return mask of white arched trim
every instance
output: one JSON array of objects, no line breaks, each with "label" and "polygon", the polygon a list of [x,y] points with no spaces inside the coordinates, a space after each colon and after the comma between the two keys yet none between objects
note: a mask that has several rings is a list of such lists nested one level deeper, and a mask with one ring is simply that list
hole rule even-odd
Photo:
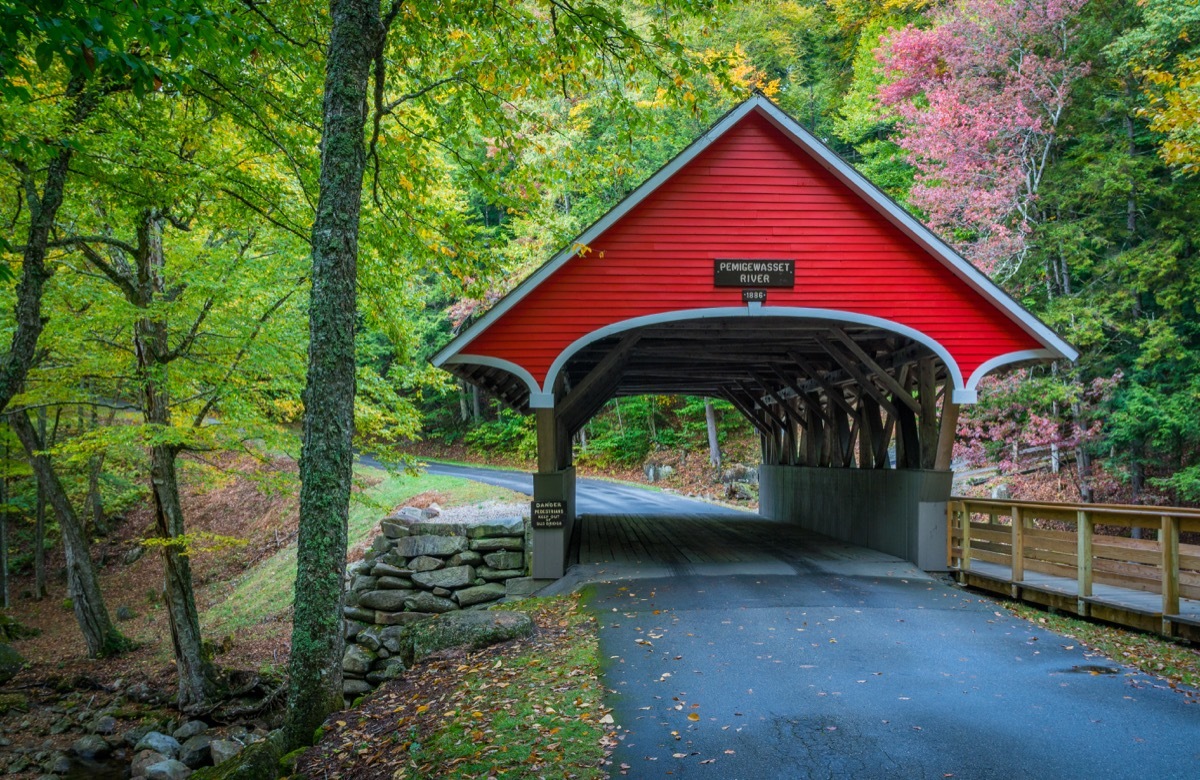
[{"label": "white arched trim", "polygon": [[[543,394],[536,380],[528,370],[518,364],[499,358],[487,356],[468,354],[457,354],[448,358],[445,363],[481,365],[505,371],[511,374],[525,383],[530,393],[530,406],[537,409],[539,405],[533,402]],[[551,402],[547,406],[553,406],[553,398],[551,394]]]},{"label": "white arched trim", "polygon": [[746,307],[719,307],[676,310],[628,319],[602,327],[579,338],[561,352],[551,365],[544,383],[546,389],[553,388],[560,372],[570,358],[580,350],[594,342],[621,332],[664,323],[698,319],[753,317],[785,317],[801,319],[822,320],[879,328],[905,336],[927,347],[944,362],[953,382],[954,400],[958,403],[974,403],[974,393],[964,386],[961,371],[948,350],[933,338],[911,327],[886,319],[853,312],[819,308],[750,306]]},{"label": "white arched trim", "polygon": [[1000,367],[1014,363],[1035,360],[1053,360],[1063,357],[1060,353],[1046,349],[1016,351],[995,357],[981,364],[972,374],[967,382],[966,389],[972,393],[976,392],[978,384],[986,375]]}]

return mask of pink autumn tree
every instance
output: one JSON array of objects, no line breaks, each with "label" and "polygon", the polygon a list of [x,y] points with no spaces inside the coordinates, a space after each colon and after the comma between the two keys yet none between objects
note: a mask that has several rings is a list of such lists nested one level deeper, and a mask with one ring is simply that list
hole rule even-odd
[{"label": "pink autumn tree", "polygon": [[932,11],[929,28],[908,27],[885,34],[875,54],[886,75],[877,98],[898,119],[899,143],[917,169],[917,182],[910,195],[911,202],[926,212],[930,225],[988,274],[1001,279],[1013,276],[1029,252],[1035,227],[1039,223],[1038,192],[1053,149],[1073,82],[1088,68],[1073,58],[1074,20],[1086,0],[957,0]]}]

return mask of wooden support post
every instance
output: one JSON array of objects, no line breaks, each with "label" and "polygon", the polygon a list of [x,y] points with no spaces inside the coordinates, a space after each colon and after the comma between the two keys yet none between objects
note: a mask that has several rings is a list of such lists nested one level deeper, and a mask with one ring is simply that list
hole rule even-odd
[{"label": "wooden support post", "polygon": [[1086,617],[1089,611],[1084,599],[1092,596],[1093,580],[1092,538],[1093,532],[1091,513],[1085,510],[1078,510],[1077,515],[1077,565],[1079,613]]},{"label": "wooden support post", "polygon": [[858,411],[857,420],[858,448],[857,464],[859,468],[867,469],[874,468],[874,455],[873,430],[869,420],[870,413],[867,407],[868,396],[864,393],[860,393],[856,407]]},{"label": "wooden support post", "polygon": [[959,566],[960,570],[965,572],[970,570],[971,551],[971,532],[970,513],[965,504],[960,504],[961,532],[961,551],[959,561]]},{"label": "wooden support post", "polygon": [[956,431],[959,414],[959,405],[953,402],[953,389],[951,380],[947,380],[944,389],[942,411],[940,421],[936,456],[933,469],[943,471],[950,470],[951,466],[956,435]]},{"label": "wooden support post", "polygon": [[916,416],[907,406],[897,403],[896,449],[897,453],[897,468],[920,469],[920,447]]},{"label": "wooden support post", "polygon": [[543,473],[549,473],[557,470],[559,450],[557,438],[558,424],[556,413],[553,408],[541,408],[536,410],[535,417],[537,436],[538,472]]},{"label": "wooden support post", "polygon": [[939,434],[937,416],[935,359],[930,357],[919,359],[917,366],[918,400],[921,408],[919,424],[920,469],[932,470],[935,466]]},{"label": "wooden support post", "polygon": [[1013,597],[1016,598],[1018,594],[1018,586],[1024,579],[1024,519],[1022,508],[1014,505],[1011,510],[1012,526],[1012,549],[1011,580],[1013,584]]},{"label": "wooden support post", "polygon": [[1164,514],[1161,518],[1161,527],[1159,535],[1159,544],[1161,552],[1162,580],[1162,608],[1164,633],[1170,634],[1170,622],[1167,616],[1179,614],[1180,608],[1179,575],[1179,518]]}]

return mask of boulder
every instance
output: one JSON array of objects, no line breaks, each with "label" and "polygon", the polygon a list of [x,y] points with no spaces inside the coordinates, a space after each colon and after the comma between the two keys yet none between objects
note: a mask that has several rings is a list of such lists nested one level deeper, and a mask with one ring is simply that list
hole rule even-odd
[{"label": "boulder", "polygon": [[364,676],[369,670],[376,657],[375,653],[358,644],[354,644],[346,647],[343,658],[343,672],[358,677]]},{"label": "boulder", "polygon": [[365,623],[370,623],[374,621],[375,611],[357,606],[344,606],[343,611],[344,617]]},{"label": "boulder", "polygon": [[506,595],[510,597],[523,597],[531,595],[539,590],[541,586],[537,584],[533,577],[518,577],[506,580],[505,584],[506,590]]},{"label": "boulder", "polygon": [[421,522],[431,520],[437,517],[441,513],[437,509],[406,506],[397,510],[386,519],[406,522],[409,526],[414,522]]},{"label": "boulder", "polygon": [[374,685],[366,681],[357,679],[345,679],[343,682],[343,693],[346,698],[355,698],[373,690]]},{"label": "boulder", "polygon": [[178,760],[191,769],[196,769],[208,765],[212,762],[211,749],[212,738],[205,734],[197,734],[187,739],[181,746]]},{"label": "boulder", "polygon": [[264,739],[260,739],[253,744],[249,744],[235,755],[230,757],[219,766],[202,768],[192,775],[193,780],[260,780],[278,777],[280,769],[279,763],[286,742],[281,732],[273,731]]},{"label": "boulder", "polygon": [[145,780],[185,780],[192,775],[192,769],[182,762],[172,759],[168,759],[145,767]]},{"label": "boulder", "polygon": [[112,750],[111,746],[103,737],[96,734],[89,734],[78,739],[71,745],[71,751],[81,758],[91,760],[102,759],[111,754]]},{"label": "boulder", "polygon": [[410,535],[410,532],[406,526],[389,519],[383,519],[380,524],[380,531],[387,537],[393,539],[401,538]]},{"label": "boulder", "polygon": [[375,576],[357,575],[351,583],[350,590],[357,591],[367,591],[376,589],[378,580]]},{"label": "boulder", "polygon": [[498,537],[494,538],[472,539],[469,543],[469,549],[483,553],[504,550],[520,551],[524,549],[524,545],[523,538],[513,537]]},{"label": "boulder", "polygon": [[125,732],[122,736],[123,741],[131,748],[135,746],[148,734],[154,731],[152,726],[141,725],[133,728]]},{"label": "boulder", "polygon": [[432,589],[433,595],[441,597],[449,598],[453,595],[453,591],[449,589],[441,587],[436,587]]},{"label": "boulder", "polygon": [[383,554],[388,552],[394,547],[394,541],[385,536],[377,536],[374,540],[370,549],[378,554]]},{"label": "boulder", "polygon": [[377,652],[381,645],[379,638],[380,627],[373,626],[361,632],[360,632],[356,639],[357,643],[372,652]]},{"label": "boulder", "polygon": [[467,586],[475,579],[474,567],[468,565],[460,566],[425,572],[416,572],[412,575],[412,579],[416,585],[429,589],[438,588],[454,589]]},{"label": "boulder", "polygon": [[394,552],[398,555],[410,558],[426,555],[444,557],[448,557],[468,549],[468,540],[462,536],[446,536],[423,535],[406,537],[398,540]]},{"label": "boulder", "polygon": [[485,585],[467,588],[459,591],[454,595],[460,606],[464,607],[496,600],[502,598],[506,595],[506,590],[504,585],[500,583],[491,583]]},{"label": "boulder", "polygon": [[144,750],[151,750],[170,758],[177,757],[181,746],[178,740],[171,736],[155,731],[151,731],[141,738],[134,747],[135,752],[140,752]]},{"label": "boulder", "polygon": [[371,570],[372,575],[380,578],[389,577],[397,577],[395,578],[407,577],[412,571],[404,567],[391,565],[387,563],[380,562],[375,564]]},{"label": "boulder", "polygon": [[406,598],[412,595],[412,591],[404,590],[375,590],[360,594],[359,601],[360,608],[392,612],[403,609]]},{"label": "boulder", "polygon": [[409,561],[407,566],[414,572],[427,572],[442,568],[446,563],[441,559],[426,555],[421,555]]},{"label": "boulder", "polygon": [[446,561],[447,567],[454,567],[462,565],[475,565],[483,562],[483,558],[481,554],[472,550],[468,550],[463,552],[455,554]]},{"label": "boulder", "polygon": [[137,617],[136,611],[132,608],[125,605],[120,605],[115,612],[115,616],[118,621],[126,621],[131,620]]},{"label": "boulder", "polygon": [[172,736],[181,743],[189,739],[194,736],[204,733],[208,729],[208,725],[204,722],[199,720],[192,720],[186,722],[172,732]]},{"label": "boulder", "polygon": [[14,678],[23,667],[25,663],[24,659],[11,645],[4,643],[0,643],[0,685],[4,684]]},{"label": "boulder", "polygon": [[402,577],[383,576],[378,578],[377,587],[380,589],[390,589],[395,590],[408,589],[412,589],[414,585],[410,579]]},{"label": "boulder", "polygon": [[236,755],[243,749],[243,745],[235,740],[225,739],[216,739],[211,741],[209,747],[211,760],[214,765],[220,764]]},{"label": "boulder", "polygon": [[467,535],[470,539],[478,539],[498,537],[520,537],[523,533],[523,517],[513,517],[496,521],[474,525],[468,528]]},{"label": "boulder", "polygon": [[[380,611],[375,613],[374,623],[381,626],[400,626],[409,624],[432,616],[432,614],[427,612],[421,611],[385,612]],[[408,600],[406,600],[406,606],[408,606]]]},{"label": "boulder", "polygon": [[131,776],[134,778],[144,777],[146,773],[146,768],[152,765],[168,760],[169,757],[152,750],[143,750],[134,755],[131,765]]},{"label": "boulder", "polygon": [[466,536],[468,525],[460,523],[436,522],[415,522],[408,525],[411,534],[416,535],[457,536]]},{"label": "boulder", "polygon": [[456,610],[460,607],[452,601],[426,592],[418,592],[405,600],[405,609],[410,612],[433,613],[443,613]]},{"label": "boulder", "polygon": [[94,719],[88,724],[87,729],[90,733],[102,735],[111,735],[115,733],[116,727],[116,720],[112,716],[104,715]]},{"label": "boulder", "polygon": [[441,650],[460,646],[474,649],[515,638],[529,636],[533,627],[533,622],[527,614],[507,611],[458,611],[416,624],[408,629],[413,645],[414,659],[421,659]]},{"label": "boulder", "polygon": [[[73,767],[73,762],[66,754],[59,752],[54,752],[47,761],[42,764],[42,769],[50,775],[66,775],[70,773]],[[38,780],[46,780],[44,776]]]},{"label": "boulder", "polygon": [[407,632],[405,626],[390,626],[380,629],[379,638],[382,646],[388,650],[391,654],[399,654],[406,643]]},{"label": "boulder", "polygon": [[487,567],[481,567],[476,570],[478,577],[487,582],[502,581],[514,578],[521,578],[525,573],[523,569],[494,569]]},{"label": "boulder", "polygon": [[401,676],[407,668],[402,659],[398,658],[389,658],[368,673],[366,678],[367,682],[377,686],[383,683],[397,678]]},{"label": "boulder", "polygon": [[488,554],[484,556],[485,563],[491,568],[499,570],[513,570],[522,568],[524,560],[523,553],[514,551],[496,551]]},{"label": "boulder", "polygon": [[363,622],[355,620],[344,620],[345,637],[347,641],[353,641],[361,631],[367,628],[367,624]]},{"label": "boulder", "polygon": [[352,578],[356,576],[370,574],[372,568],[372,564],[364,560],[360,560],[348,565],[346,571],[348,577]]}]

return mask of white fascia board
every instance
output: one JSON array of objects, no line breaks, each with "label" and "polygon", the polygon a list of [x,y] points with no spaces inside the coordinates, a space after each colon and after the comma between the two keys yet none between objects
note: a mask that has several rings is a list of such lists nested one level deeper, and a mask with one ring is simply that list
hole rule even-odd
[{"label": "white fascia board", "polygon": [[729,112],[706,132],[669,162],[556,255],[500,300],[482,317],[471,325],[431,358],[431,364],[440,368],[453,355],[460,352],[473,340],[567,262],[578,254],[581,248],[588,246],[667,181],[759,105],[757,96],[744,102]]},{"label": "white fascia board", "polygon": [[765,97],[755,96],[756,107],[769,121],[817,159],[823,166],[925,250],[935,257],[978,293],[992,301],[1026,332],[1042,343],[1052,355],[1074,361],[1079,356],[1077,351],[976,268],[822,142]]}]

